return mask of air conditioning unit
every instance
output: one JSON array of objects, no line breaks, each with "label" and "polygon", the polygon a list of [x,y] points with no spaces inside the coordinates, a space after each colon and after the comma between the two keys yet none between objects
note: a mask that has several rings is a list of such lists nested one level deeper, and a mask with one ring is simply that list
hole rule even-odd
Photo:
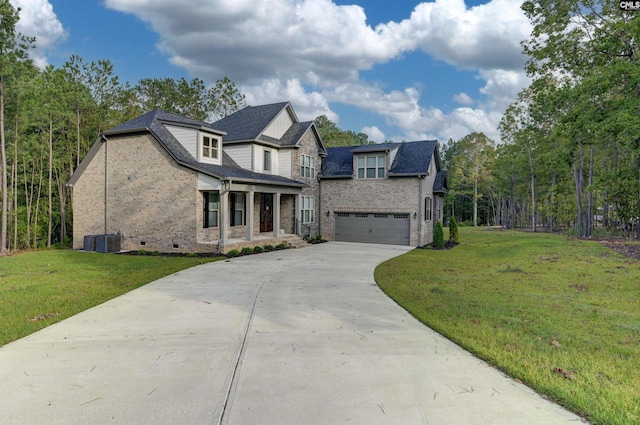
[{"label": "air conditioning unit", "polygon": [[84,251],[90,252],[91,251],[95,251],[96,249],[96,235],[85,235],[84,238]]},{"label": "air conditioning unit", "polygon": [[96,236],[95,250],[98,252],[105,253],[119,252],[121,249],[121,235],[117,234],[101,234]]}]

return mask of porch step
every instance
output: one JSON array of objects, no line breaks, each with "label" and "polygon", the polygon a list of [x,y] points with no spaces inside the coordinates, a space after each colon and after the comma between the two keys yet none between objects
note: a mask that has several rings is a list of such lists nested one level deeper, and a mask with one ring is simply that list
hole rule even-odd
[{"label": "porch step", "polygon": [[310,244],[303,239],[299,236],[295,235],[289,235],[284,237],[283,236],[282,243],[283,243],[290,249],[304,248],[309,246]]}]

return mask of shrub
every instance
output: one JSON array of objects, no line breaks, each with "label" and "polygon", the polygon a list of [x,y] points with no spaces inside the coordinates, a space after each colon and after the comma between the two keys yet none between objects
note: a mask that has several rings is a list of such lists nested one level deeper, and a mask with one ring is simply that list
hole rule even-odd
[{"label": "shrub", "polygon": [[455,218],[456,217],[451,216],[449,219],[449,240],[452,242],[458,243],[459,241],[459,235],[457,222]]},{"label": "shrub", "polygon": [[151,254],[153,256],[160,256],[161,254],[162,253],[158,250],[154,250]]},{"label": "shrub", "polygon": [[265,252],[269,252],[274,250],[274,246],[270,244],[268,244],[263,247],[263,248]]},{"label": "shrub", "polygon": [[436,224],[434,232],[434,236],[433,245],[436,248],[445,248],[444,233],[443,228],[441,223],[438,221]]},{"label": "shrub", "polygon": [[286,249],[286,245],[283,243],[279,243],[281,244],[276,245],[275,250],[282,250]]},{"label": "shrub", "polygon": [[230,250],[227,254],[226,253],[227,257],[232,258],[236,257],[240,255],[240,252],[236,249],[232,249],[234,250]]},{"label": "shrub", "polygon": [[263,248],[259,246],[255,246],[253,249],[253,253],[256,254],[264,252]]},{"label": "shrub", "polygon": [[198,257],[198,253],[194,252],[189,252],[191,253],[187,253],[186,256],[188,258],[196,258]]},{"label": "shrub", "polygon": [[139,250],[138,253],[138,255],[144,256],[146,255],[150,255],[150,252],[146,250]]},{"label": "shrub", "polygon": [[244,255],[249,255],[253,253],[253,248],[249,247],[244,247],[243,249],[242,247],[241,254]]}]

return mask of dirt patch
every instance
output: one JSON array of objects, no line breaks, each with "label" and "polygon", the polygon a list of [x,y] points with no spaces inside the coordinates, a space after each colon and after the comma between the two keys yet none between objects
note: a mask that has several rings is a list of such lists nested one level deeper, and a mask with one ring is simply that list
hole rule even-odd
[{"label": "dirt patch", "polygon": [[606,247],[611,249],[621,254],[634,259],[640,260],[640,244],[636,243],[630,243],[622,241],[610,240],[601,240],[600,243]]}]

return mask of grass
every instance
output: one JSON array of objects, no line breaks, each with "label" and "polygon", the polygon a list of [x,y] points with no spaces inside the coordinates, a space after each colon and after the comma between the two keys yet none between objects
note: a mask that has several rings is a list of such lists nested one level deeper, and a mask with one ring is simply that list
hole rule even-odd
[{"label": "grass", "polygon": [[215,258],[184,258],[153,256],[135,256],[89,253],[67,250],[49,250],[22,253],[0,259],[0,346],[30,334],[41,329],[127,292],[159,278],[189,267],[215,260]]},{"label": "grass", "polygon": [[559,235],[460,228],[460,245],[449,251],[415,250],[379,265],[375,273],[377,282],[385,292],[422,322],[498,368],[595,424],[623,425],[640,423],[640,263],[603,247],[600,243],[567,238]]}]

